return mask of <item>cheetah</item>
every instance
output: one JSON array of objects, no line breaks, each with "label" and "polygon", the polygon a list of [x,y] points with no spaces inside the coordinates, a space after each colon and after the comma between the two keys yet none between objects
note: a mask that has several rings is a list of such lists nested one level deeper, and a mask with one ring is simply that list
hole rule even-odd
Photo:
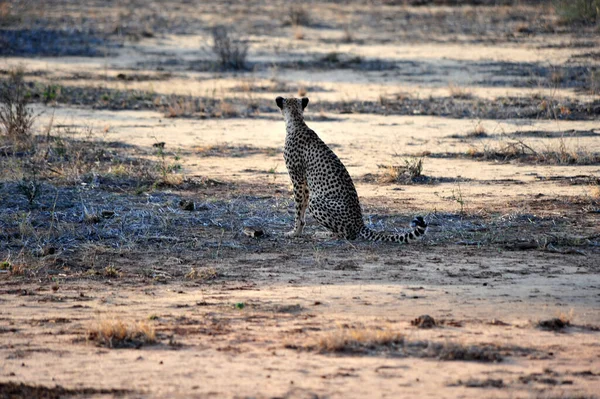
[{"label": "cheetah", "polygon": [[423,236],[428,226],[422,217],[418,216],[411,223],[412,231],[405,233],[376,232],[365,226],[357,192],[348,171],[332,150],[305,124],[303,113],[310,100],[305,97],[300,99],[277,97],[275,101],[282,112],[286,125],[286,135],[284,151],[284,159],[293,185],[295,204],[295,222],[294,229],[285,235],[289,237],[301,236],[305,223],[305,213],[307,209],[320,224],[336,235],[351,240],[359,237],[371,241],[387,241],[405,243]]}]

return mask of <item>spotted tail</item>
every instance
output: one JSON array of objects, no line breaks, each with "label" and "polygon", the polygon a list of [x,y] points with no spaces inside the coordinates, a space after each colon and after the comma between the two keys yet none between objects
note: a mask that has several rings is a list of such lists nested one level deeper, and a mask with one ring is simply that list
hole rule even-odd
[{"label": "spotted tail", "polygon": [[413,229],[411,232],[403,233],[376,232],[365,226],[359,231],[359,236],[370,241],[387,241],[405,243],[416,240],[425,234],[428,226],[423,217],[419,216],[411,221],[411,226]]}]

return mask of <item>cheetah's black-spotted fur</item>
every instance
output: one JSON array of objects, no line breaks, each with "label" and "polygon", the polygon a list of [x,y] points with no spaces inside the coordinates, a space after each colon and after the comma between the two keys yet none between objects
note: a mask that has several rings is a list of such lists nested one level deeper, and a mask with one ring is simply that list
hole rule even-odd
[{"label": "cheetah's black-spotted fur", "polygon": [[426,233],[427,225],[422,217],[416,217],[412,222],[413,231],[401,234],[372,231],[364,225],[359,199],[353,182],[346,168],[329,147],[304,123],[303,112],[309,102],[308,98],[297,99],[277,97],[276,104],[282,111],[285,120],[287,133],[285,142],[284,159],[293,184],[296,207],[295,226],[288,236],[297,236],[301,234],[305,224],[304,217],[307,208],[319,223],[334,233],[351,240],[359,237],[374,241],[410,242]]}]

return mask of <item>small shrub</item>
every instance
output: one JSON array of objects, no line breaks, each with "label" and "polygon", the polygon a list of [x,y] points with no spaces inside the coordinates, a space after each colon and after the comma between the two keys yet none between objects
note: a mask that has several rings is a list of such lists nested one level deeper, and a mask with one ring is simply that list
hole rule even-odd
[{"label": "small shrub", "polygon": [[238,38],[224,27],[218,27],[213,30],[212,36],[213,40],[212,52],[217,56],[220,67],[227,69],[242,70],[246,68],[246,59],[249,48],[249,46],[247,42]]},{"label": "small shrub", "polygon": [[115,278],[120,277],[122,273],[112,265],[109,265],[104,268],[102,273],[104,277],[111,278]]},{"label": "small shrub", "polygon": [[448,87],[448,89],[450,97],[457,99],[469,99],[473,96],[472,95],[467,89],[463,88],[452,83],[450,83]]},{"label": "small shrub", "polygon": [[17,187],[18,191],[27,199],[29,206],[32,206],[35,200],[39,196],[41,184],[37,179],[35,173],[31,179],[24,178],[18,183]]},{"label": "small shrub", "polygon": [[102,320],[88,330],[87,335],[88,340],[95,343],[99,346],[111,348],[138,348],[145,344],[152,344],[156,342],[156,333],[154,328],[150,325],[144,322],[131,325],[118,320]]},{"label": "small shrub", "polygon": [[382,183],[408,183],[416,181],[422,176],[423,164],[423,159],[421,158],[404,159],[404,165],[376,165],[383,171],[378,180]]},{"label": "small shrub", "polygon": [[47,104],[54,101],[59,97],[61,92],[61,88],[59,85],[51,84],[46,86],[45,86],[43,91],[41,95],[45,105],[46,104]]},{"label": "small shrub", "polygon": [[553,331],[559,331],[564,329],[565,328],[570,326],[570,322],[571,321],[560,318],[554,318],[546,320],[542,320],[537,323],[537,327],[541,329]]},{"label": "small shrub", "polygon": [[223,117],[226,118],[239,116],[239,112],[237,110],[234,105],[227,101],[223,100],[219,102],[217,110],[215,112],[215,116],[219,117]]},{"label": "small shrub", "polygon": [[20,143],[31,142],[32,136],[31,130],[35,117],[29,105],[30,101],[30,95],[27,89],[23,78],[24,70],[21,66],[10,72],[10,76],[8,80],[0,84],[0,134],[6,137],[13,142]]},{"label": "small shrub", "polygon": [[289,23],[293,26],[308,26],[310,22],[309,12],[301,5],[292,5],[289,9],[288,17]]},{"label": "small shrub", "polygon": [[554,0],[554,7],[556,12],[563,22],[568,23],[594,23],[600,19],[600,0]]},{"label": "small shrub", "polygon": [[199,268],[201,269],[192,268],[185,276],[186,279],[191,280],[196,280],[205,281],[214,279],[218,277],[218,271],[213,267],[207,267],[205,268]]},{"label": "small shrub", "polygon": [[340,329],[320,337],[315,344],[314,349],[321,353],[334,352],[362,352],[371,349],[376,349],[380,347],[394,346],[398,345],[402,346],[404,339],[403,335],[394,331],[386,329],[368,328],[350,328],[348,329]]},{"label": "small shrub", "polygon": [[328,63],[335,64],[340,62],[340,56],[338,52],[333,51],[328,53],[324,56],[322,57],[321,61]]}]

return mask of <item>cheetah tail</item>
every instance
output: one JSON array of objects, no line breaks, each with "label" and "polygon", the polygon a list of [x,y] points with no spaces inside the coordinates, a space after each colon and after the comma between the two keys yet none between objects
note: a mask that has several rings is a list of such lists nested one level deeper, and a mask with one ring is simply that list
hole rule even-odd
[{"label": "cheetah tail", "polygon": [[359,231],[359,236],[370,241],[387,241],[405,243],[416,240],[425,234],[428,226],[423,217],[419,216],[414,218],[411,223],[412,231],[405,233],[399,233],[377,232],[374,231],[365,226]]}]

